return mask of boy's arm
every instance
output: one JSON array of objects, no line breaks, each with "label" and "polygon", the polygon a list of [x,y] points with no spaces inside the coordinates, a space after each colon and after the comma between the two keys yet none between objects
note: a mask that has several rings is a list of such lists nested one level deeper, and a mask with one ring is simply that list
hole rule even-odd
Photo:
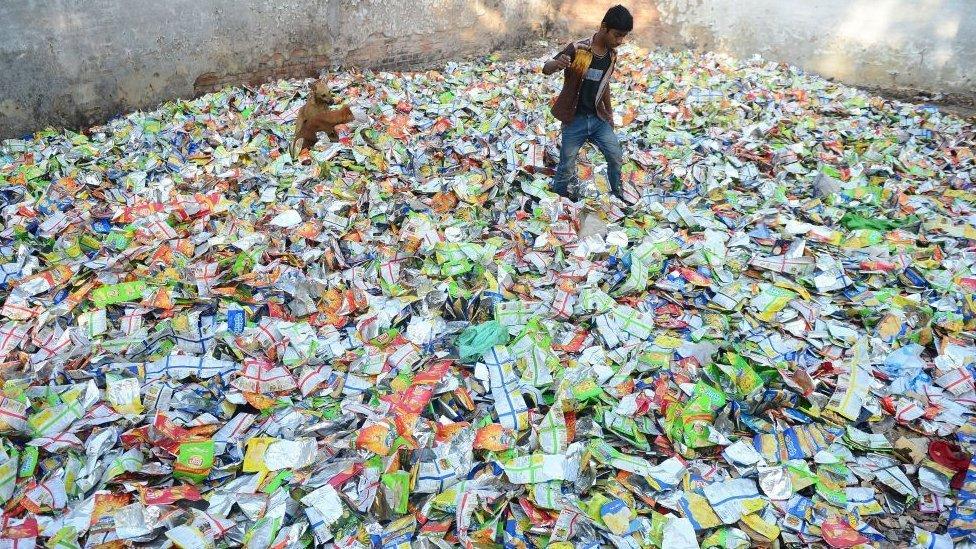
[{"label": "boy's arm", "polygon": [[611,127],[615,126],[613,119],[613,111],[610,94],[609,83],[600,101],[605,105],[606,109],[610,114],[611,118],[609,122]]},{"label": "boy's arm", "polygon": [[575,52],[574,44],[569,44],[552,59],[546,62],[542,70],[544,75],[550,75],[560,70],[564,70],[570,66]]}]

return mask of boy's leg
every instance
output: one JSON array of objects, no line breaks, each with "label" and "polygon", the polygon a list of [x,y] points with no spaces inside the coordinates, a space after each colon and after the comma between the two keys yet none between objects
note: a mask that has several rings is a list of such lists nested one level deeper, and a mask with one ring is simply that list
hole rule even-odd
[{"label": "boy's leg", "polygon": [[594,117],[594,128],[590,138],[604,156],[607,162],[607,174],[611,192],[623,201],[623,193],[621,179],[622,155],[622,146],[611,125],[598,117]]},{"label": "boy's leg", "polygon": [[578,176],[577,160],[580,149],[587,139],[586,122],[585,117],[577,116],[572,123],[563,125],[560,152],[560,159],[553,182],[552,190],[561,196],[569,197],[569,184],[576,181]]}]

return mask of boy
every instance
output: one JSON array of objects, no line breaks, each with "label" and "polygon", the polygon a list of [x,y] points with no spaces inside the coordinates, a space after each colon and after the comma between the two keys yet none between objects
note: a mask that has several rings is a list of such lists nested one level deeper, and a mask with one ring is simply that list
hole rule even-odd
[{"label": "boy", "polygon": [[562,123],[562,138],[559,163],[553,185],[553,191],[572,200],[568,190],[569,183],[577,179],[577,159],[580,148],[587,141],[594,143],[604,156],[608,166],[608,179],[612,193],[619,199],[623,199],[621,180],[622,148],[613,128],[613,117],[609,84],[616,60],[616,50],[633,28],[633,16],[623,5],[616,5],[606,12],[600,28],[592,38],[572,43],[544,65],[542,74],[549,75],[561,70],[565,72],[563,87],[552,108],[552,115]]}]

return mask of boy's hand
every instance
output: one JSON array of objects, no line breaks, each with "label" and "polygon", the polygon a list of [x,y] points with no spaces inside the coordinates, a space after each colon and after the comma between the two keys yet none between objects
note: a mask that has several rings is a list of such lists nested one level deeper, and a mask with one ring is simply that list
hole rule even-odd
[{"label": "boy's hand", "polygon": [[567,54],[559,54],[557,57],[546,62],[542,70],[543,74],[548,75],[552,74],[558,71],[564,70],[572,65],[572,60]]}]

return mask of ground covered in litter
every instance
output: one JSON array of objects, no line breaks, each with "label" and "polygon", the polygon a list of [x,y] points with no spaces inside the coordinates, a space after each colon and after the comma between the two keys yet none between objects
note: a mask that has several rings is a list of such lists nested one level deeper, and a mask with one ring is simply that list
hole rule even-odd
[{"label": "ground covered in litter", "polygon": [[331,78],[338,95],[365,114],[332,142],[292,159],[288,151],[294,118],[309,82],[280,82],[255,89],[231,89],[120,118],[82,134],[51,130],[0,145],[0,243],[2,396],[0,400],[0,489],[3,547],[144,546],[286,548],[333,544],[337,547],[748,547],[775,543],[949,548],[975,541],[974,394],[976,305],[973,127],[931,108],[885,101],[782,65],[719,56],[626,51],[614,87],[629,205],[606,200],[602,160],[592,148],[579,174],[589,196],[576,204],[547,192],[560,133],[547,108],[561,78],[540,75],[541,62],[484,60],[420,74],[338,73]]}]

